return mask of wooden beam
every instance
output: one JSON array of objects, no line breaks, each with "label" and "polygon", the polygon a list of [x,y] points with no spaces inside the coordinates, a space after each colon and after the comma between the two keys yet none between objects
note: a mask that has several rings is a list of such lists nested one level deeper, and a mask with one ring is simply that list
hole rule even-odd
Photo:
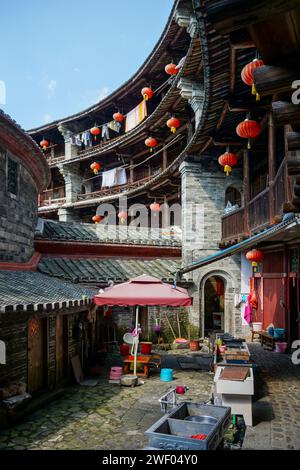
[{"label": "wooden beam", "polygon": [[233,49],[244,49],[255,48],[255,45],[249,33],[246,29],[242,29],[244,30],[239,30],[231,33],[230,36],[230,44]]},{"label": "wooden beam", "polygon": [[300,105],[295,105],[289,102],[277,101],[272,103],[272,107],[275,121],[277,125],[282,125],[289,124],[293,125],[295,123],[300,123]]},{"label": "wooden beam", "polygon": [[271,111],[268,119],[268,164],[269,186],[269,212],[270,222],[272,221],[275,214],[274,211],[275,207],[274,206],[274,181],[276,170],[275,171],[276,157],[276,144],[275,129],[273,116]]},{"label": "wooden beam", "polygon": [[299,7],[299,0],[214,0],[206,9],[207,15],[217,32],[224,35],[262,21],[267,18],[269,18],[273,15],[284,13],[291,10]]},{"label": "wooden beam", "polygon": [[296,157],[289,157],[287,158],[287,162],[288,174],[291,175],[299,175],[300,173],[300,156]]},{"label": "wooden beam", "polygon": [[288,132],[287,135],[288,152],[289,151],[296,150],[300,150],[300,133],[296,132]]},{"label": "wooden beam", "polygon": [[270,66],[266,65],[258,68],[254,70],[254,81],[257,92],[262,96],[268,95],[272,95],[275,93],[281,93],[290,91],[292,95],[292,83],[300,77],[300,68],[299,64],[296,65],[296,58],[295,61],[295,65],[287,67],[285,66]]}]

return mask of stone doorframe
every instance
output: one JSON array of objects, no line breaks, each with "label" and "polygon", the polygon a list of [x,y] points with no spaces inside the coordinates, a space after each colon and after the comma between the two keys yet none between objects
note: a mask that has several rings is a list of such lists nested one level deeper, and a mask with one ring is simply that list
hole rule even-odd
[{"label": "stone doorframe", "polygon": [[199,286],[198,290],[199,298],[199,324],[200,332],[201,336],[204,336],[205,317],[205,301],[204,294],[205,284],[207,280],[211,277],[216,276],[220,277],[224,283],[224,331],[233,334],[235,333],[235,319],[234,296],[234,284],[232,276],[225,271],[221,269],[213,269],[209,268],[212,270],[207,270],[206,272],[202,272],[198,279],[197,285]]}]

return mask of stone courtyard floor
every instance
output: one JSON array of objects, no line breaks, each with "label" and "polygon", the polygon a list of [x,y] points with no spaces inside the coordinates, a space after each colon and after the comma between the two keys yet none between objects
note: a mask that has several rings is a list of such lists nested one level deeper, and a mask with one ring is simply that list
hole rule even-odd
[{"label": "stone courtyard floor", "polygon": [[[90,450],[143,449],[147,444],[144,431],[162,416],[158,400],[171,386],[184,384],[190,388],[183,400],[205,401],[210,397],[213,381],[213,373],[192,370],[182,371],[174,371],[175,380],[172,384],[161,382],[157,372],[141,386],[134,388],[127,388],[110,384],[103,378],[98,386],[91,388],[72,386],[66,388],[63,396],[30,416],[13,428],[0,432],[0,449],[30,449],[59,450],[63,449]],[[247,428],[243,449],[300,449],[300,366],[293,366],[288,355],[264,352],[259,345],[250,345],[254,360],[259,366],[259,372],[256,378],[256,399],[253,406],[254,428]]]}]

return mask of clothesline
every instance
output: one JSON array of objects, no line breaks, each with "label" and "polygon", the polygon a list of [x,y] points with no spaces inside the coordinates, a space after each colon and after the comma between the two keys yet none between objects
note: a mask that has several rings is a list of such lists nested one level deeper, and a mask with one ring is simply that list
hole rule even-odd
[{"label": "clothesline", "polygon": [[[166,87],[166,85],[173,80],[173,76],[171,76],[162,84],[155,90],[153,90],[154,95],[155,94],[159,93],[162,89]],[[89,132],[91,128],[90,128],[83,130],[73,135],[77,135],[82,134],[86,132]],[[110,121],[108,122],[95,127],[101,128],[106,125],[110,124],[113,121]],[[132,111],[128,111],[128,113],[124,114],[124,118],[125,117]]]},{"label": "clothesline", "polygon": [[[141,162],[134,165],[127,164],[119,166],[118,168],[133,169],[144,164],[144,163],[158,155],[164,150],[168,148],[174,143],[180,140],[185,136],[181,135],[177,135],[167,144],[159,150],[156,152],[152,154]],[[111,170],[108,170],[100,172],[97,175],[87,179],[83,180],[83,182],[87,182],[97,178],[105,173]]]}]

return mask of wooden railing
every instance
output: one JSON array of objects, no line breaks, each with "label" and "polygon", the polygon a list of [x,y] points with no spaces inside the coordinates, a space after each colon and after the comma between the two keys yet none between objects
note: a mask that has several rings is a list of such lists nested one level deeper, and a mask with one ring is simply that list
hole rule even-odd
[{"label": "wooden railing", "polygon": [[274,215],[281,215],[283,212],[283,206],[287,199],[286,185],[287,177],[287,171],[286,162],[284,159],[280,167],[274,180],[273,186],[274,208]]},{"label": "wooden railing", "polygon": [[152,175],[134,182],[119,186],[115,186],[111,188],[104,188],[98,191],[93,192],[89,193],[81,194],[77,196],[78,201],[90,199],[112,195],[120,193],[121,194],[128,191],[129,190],[137,188],[144,185],[145,184],[154,176]]},{"label": "wooden railing", "polygon": [[279,216],[283,214],[283,207],[285,202],[287,202],[287,174],[286,161],[284,160],[281,165],[273,182],[270,187],[261,192],[257,195],[245,206],[222,217],[222,242],[235,241],[244,236],[248,236],[255,233],[264,228],[272,224],[274,216]]},{"label": "wooden railing", "polygon": [[237,237],[237,238],[241,237],[244,233],[244,215],[245,209],[242,207],[232,212],[227,214],[222,217],[222,239],[224,240],[228,239],[232,237]]},{"label": "wooden railing", "polygon": [[60,205],[64,204],[65,200],[65,187],[63,186],[61,187],[55,188],[48,190],[44,191],[40,196],[39,201],[39,207],[43,207],[53,205]]},{"label": "wooden railing", "polygon": [[256,196],[250,201],[248,205],[249,223],[249,227],[250,231],[254,229],[262,227],[270,222],[269,201],[269,187]]}]

